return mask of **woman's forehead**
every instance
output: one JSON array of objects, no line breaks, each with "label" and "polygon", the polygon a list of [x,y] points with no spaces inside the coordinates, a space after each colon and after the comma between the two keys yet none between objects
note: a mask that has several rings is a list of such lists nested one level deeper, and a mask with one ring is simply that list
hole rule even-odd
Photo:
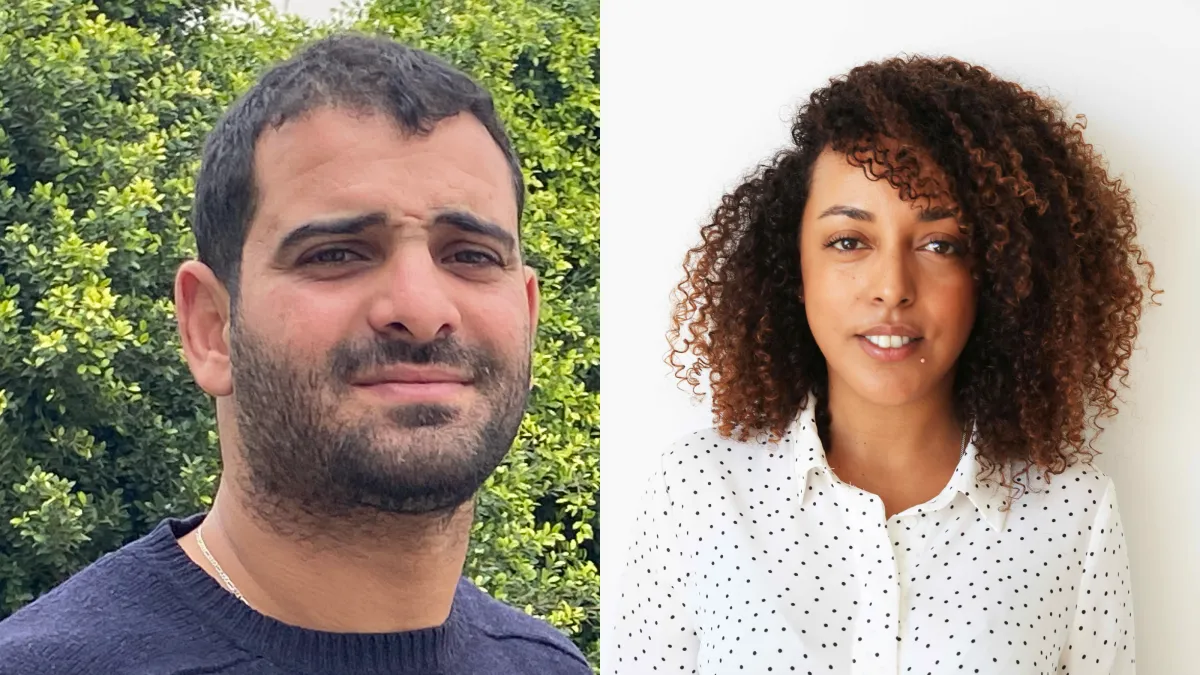
[{"label": "woman's forehead", "polygon": [[828,148],[816,159],[810,183],[810,198],[841,196],[857,196],[861,198],[910,201],[912,208],[921,209],[956,210],[956,204],[945,173],[925,152],[897,144],[892,148],[879,148],[849,153]]}]

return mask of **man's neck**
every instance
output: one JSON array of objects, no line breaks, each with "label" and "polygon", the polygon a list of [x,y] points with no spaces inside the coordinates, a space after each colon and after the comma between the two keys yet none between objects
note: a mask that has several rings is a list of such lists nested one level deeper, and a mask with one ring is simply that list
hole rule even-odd
[{"label": "man's neck", "polygon": [[[291,625],[316,630],[345,633],[379,633],[409,631],[441,625],[447,619],[464,562],[473,512],[469,504],[452,514],[428,516],[366,515],[357,522],[352,518],[318,528],[303,525],[312,519],[299,516],[296,527],[272,527],[256,509],[243,503],[231,482],[223,480],[212,509],[201,526],[205,545],[253,609]],[[200,550],[192,532],[178,542],[193,560],[224,586],[212,565]]]}]

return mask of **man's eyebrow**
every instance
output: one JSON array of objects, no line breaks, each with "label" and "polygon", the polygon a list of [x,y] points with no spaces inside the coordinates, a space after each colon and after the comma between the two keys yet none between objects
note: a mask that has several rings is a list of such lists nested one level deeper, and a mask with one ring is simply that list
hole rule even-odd
[{"label": "man's eyebrow", "polygon": [[369,228],[378,226],[387,223],[387,214],[382,212],[374,212],[352,216],[326,219],[309,222],[293,230],[286,235],[277,248],[277,252],[284,252],[306,241],[317,237],[358,234]]},{"label": "man's eyebrow", "polygon": [[[874,222],[875,218],[871,212],[859,208],[842,205],[834,205],[822,212],[819,218],[838,215],[844,216],[855,220],[867,222]],[[947,207],[937,207],[929,209],[922,209],[919,216],[920,222],[932,222],[955,216],[955,211]]]},{"label": "man's eyebrow", "polygon": [[497,224],[482,219],[466,211],[454,210],[440,211],[435,217],[434,225],[448,226],[466,233],[481,235],[493,239],[509,252],[516,250],[517,244],[516,239],[513,234]]}]

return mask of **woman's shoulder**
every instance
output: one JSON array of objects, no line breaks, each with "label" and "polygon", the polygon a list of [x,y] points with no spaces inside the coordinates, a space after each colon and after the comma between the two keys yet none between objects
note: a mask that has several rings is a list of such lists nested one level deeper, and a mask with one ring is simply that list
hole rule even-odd
[{"label": "woman's shoulder", "polygon": [[1082,459],[1057,473],[1050,473],[1035,466],[1026,471],[1014,472],[1012,483],[1015,488],[1014,511],[1042,516],[1051,514],[1055,517],[1089,520],[1099,516],[1101,504],[1115,505],[1115,484],[1111,477],[1089,460]]},{"label": "woman's shoulder", "polygon": [[788,439],[774,439],[765,433],[742,432],[736,429],[727,434],[714,427],[708,427],[688,432],[677,437],[665,450],[663,457],[684,464],[709,461],[742,462],[752,462],[761,461],[765,458],[780,458],[791,453],[792,449]]},{"label": "woman's shoulder", "polygon": [[1057,494],[1078,495],[1095,494],[1098,488],[1101,495],[1112,486],[1113,481],[1104,471],[1089,460],[1081,458],[1058,472],[1049,472],[1033,465],[1026,470],[1012,468],[1014,476],[1013,480],[1020,490],[1035,494],[1053,495]]},{"label": "woman's shoulder", "polygon": [[710,427],[693,431],[680,436],[666,448],[661,457],[661,472],[663,480],[669,486],[695,480],[705,487],[730,487],[745,482],[762,484],[772,475],[780,476],[788,472],[794,461],[794,449],[788,439],[773,439],[765,434],[747,434],[741,438],[738,433],[726,434],[715,428]]}]

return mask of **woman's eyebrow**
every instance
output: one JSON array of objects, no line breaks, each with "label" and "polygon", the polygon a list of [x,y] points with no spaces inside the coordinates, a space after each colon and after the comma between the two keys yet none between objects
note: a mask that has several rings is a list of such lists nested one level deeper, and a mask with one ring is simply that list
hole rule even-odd
[{"label": "woman's eyebrow", "polygon": [[922,211],[918,219],[923,222],[931,222],[948,218],[953,218],[956,214],[955,210],[949,207],[934,207]]},{"label": "woman's eyebrow", "polygon": [[[838,215],[865,222],[875,222],[874,214],[864,209],[838,204],[827,208],[818,218]],[[930,209],[922,209],[919,216],[920,222],[931,222],[948,218],[954,217],[955,211],[948,207],[935,207]]]},{"label": "woman's eyebrow", "polygon": [[828,208],[818,217],[821,218],[838,215],[844,216],[856,220],[867,222],[874,222],[874,215],[868,211],[854,207],[838,204]]}]

